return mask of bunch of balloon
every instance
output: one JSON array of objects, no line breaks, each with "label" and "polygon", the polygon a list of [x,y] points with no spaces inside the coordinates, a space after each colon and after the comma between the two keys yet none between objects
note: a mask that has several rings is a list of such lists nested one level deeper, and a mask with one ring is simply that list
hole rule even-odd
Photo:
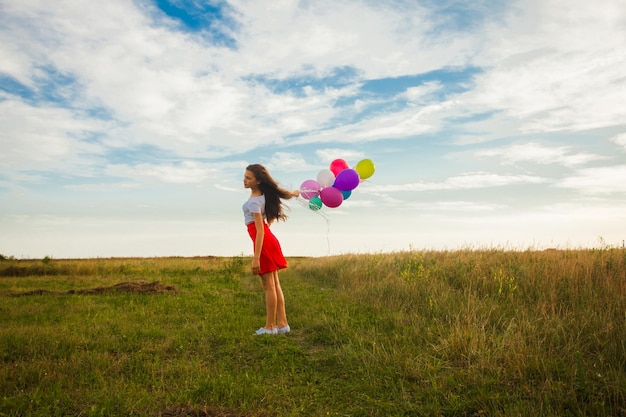
[{"label": "bunch of balloon", "polygon": [[300,190],[301,196],[309,202],[309,208],[315,211],[320,210],[324,206],[331,208],[335,208],[340,206],[344,200],[348,199],[361,182],[371,177],[375,171],[375,164],[369,159],[364,159],[358,162],[354,168],[350,168],[347,162],[342,159],[336,159],[331,162],[329,169],[324,169],[320,171],[315,179],[308,179],[301,184]]}]

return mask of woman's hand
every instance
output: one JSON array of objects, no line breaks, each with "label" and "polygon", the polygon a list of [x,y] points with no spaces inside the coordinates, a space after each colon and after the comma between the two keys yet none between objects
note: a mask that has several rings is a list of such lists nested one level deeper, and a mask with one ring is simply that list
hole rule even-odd
[{"label": "woman's hand", "polygon": [[300,196],[300,191],[298,190],[293,191],[291,193],[293,198],[294,197],[296,198]]},{"label": "woman's hand", "polygon": [[260,261],[257,259],[253,259],[251,266],[251,271],[253,275],[258,275],[260,270]]}]

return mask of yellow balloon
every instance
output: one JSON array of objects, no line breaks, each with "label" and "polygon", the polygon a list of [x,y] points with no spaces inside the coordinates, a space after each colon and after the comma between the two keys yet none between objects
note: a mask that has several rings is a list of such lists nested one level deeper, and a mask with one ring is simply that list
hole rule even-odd
[{"label": "yellow balloon", "polygon": [[373,162],[369,159],[363,159],[356,164],[355,170],[358,173],[361,180],[365,180],[373,175],[375,171],[375,166]]}]

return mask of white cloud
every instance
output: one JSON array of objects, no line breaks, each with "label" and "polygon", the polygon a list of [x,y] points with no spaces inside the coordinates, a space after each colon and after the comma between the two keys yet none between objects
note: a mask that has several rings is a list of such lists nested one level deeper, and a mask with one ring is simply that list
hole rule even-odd
[{"label": "white cloud", "polygon": [[[236,35],[240,48],[235,71],[247,71],[253,66],[256,72],[276,74],[280,78],[308,68],[309,72],[323,74],[337,67],[352,66],[361,70],[364,78],[375,78],[425,72],[446,66],[464,63],[471,40],[464,38],[431,39],[435,23],[427,10],[417,3],[397,4],[393,8],[384,3],[319,1],[313,2],[274,2],[270,5],[248,0],[230,2],[236,10],[242,31]],[[415,59],[418,52],[420,59]]]},{"label": "white cloud", "polygon": [[315,155],[319,157],[323,162],[325,164],[330,164],[333,160],[338,159],[343,159],[351,166],[355,165],[359,160],[363,158],[363,152],[338,148],[325,148],[323,149],[319,149],[315,151]]},{"label": "white cloud", "polygon": [[[269,7],[251,2],[232,3],[239,13],[242,32],[236,34],[239,49],[231,51],[212,47],[195,38],[171,31],[169,27],[156,27],[129,4],[110,2],[108,7],[97,11],[84,6],[68,12],[57,6],[37,16],[46,36],[57,41],[60,46],[43,57],[53,65],[78,77],[85,89],[84,97],[111,110],[119,123],[106,143],[111,146],[149,143],[187,157],[200,151],[215,152],[270,143],[278,143],[289,134],[319,129],[338,116],[333,104],[337,98],[354,92],[354,85],[341,90],[302,88],[306,95],[275,94],[263,86],[242,80],[260,73],[278,78],[304,74],[323,76],[341,66],[355,67],[366,76],[390,76],[389,69],[398,75],[423,71],[446,65],[459,54],[450,53],[443,59],[413,60],[413,50],[421,44],[428,22],[423,12],[412,22],[405,14],[390,8],[372,8],[356,2],[330,7],[277,3]],[[431,123],[423,118],[429,111],[422,110],[415,114],[388,116],[382,120],[357,125],[355,129],[330,131],[332,137],[342,136],[349,140],[373,140],[381,136],[400,137],[433,129]],[[381,31],[363,32],[362,25],[367,21]],[[324,140],[325,134],[314,134],[312,140]],[[118,13],[126,17],[120,21],[114,18]],[[41,37],[30,41],[43,43]],[[405,42],[398,44],[398,37],[402,37]],[[401,32],[399,27],[412,32]]]},{"label": "white cloud", "polygon": [[49,107],[36,107],[12,98],[0,102],[0,124],[2,128],[0,135],[0,146],[3,150],[0,156],[0,167],[8,170],[15,179],[18,170],[27,171],[31,170],[44,171],[51,170],[67,173],[71,171],[89,176],[98,153],[102,150],[101,146],[89,140],[89,136],[96,130],[103,129],[105,124],[93,120],[81,113],[61,108]]},{"label": "white cloud", "polygon": [[531,142],[523,144],[516,144],[504,147],[476,151],[474,154],[480,157],[492,157],[497,158],[505,164],[515,165],[521,163],[550,164],[560,164],[569,167],[586,164],[592,161],[606,159],[606,157],[600,155],[581,152],[577,153],[573,152],[571,146],[547,146],[537,142]]},{"label": "white cloud", "polygon": [[218,73],[219,65],[227,65],[218,58],[220,51],[193,38],[164,27],[158,27],[131,2],[112,1],[97,7],[88,2],[77,4],[49,3],[12,5],[15,21],[11,27],[11,39],[20,39],[30,65],[22,65],[24,84],[37,88],[37,79],[49,74],[42,74],[40,68],[48,67],[76,78],[80,90],[73,106],[105,108],[115,120],[106,143],[112,146],[131,146],[148,143],[189,156],[206,149],[214,152],[222,148],[228,149],[271,141],[280,136],[282,127],[303,127],[294,115],[275,114],[282,104],[278,99],[272,104],[273,95],[262,89],[253,88],[235,77],[229,69]]},{"label": "white cloud", "polygon": [[124,182],[118,183],[99,183],[77,184],[71,184],[64,187],[69,190],[80,191],[99,191],[97,192],[113,190],[126,189],[139,188],[140,184],[136,183]]},{"label": "white cloud", "polygon": [[155,179],[160,182],[178,184],[199,184],[204,182],[208,179],[218,177],[219,170],[197,162],[191,161],[184,161],[177,165],[169,164],[140,164],[132,166],[128,165],[110,165],[107,169],[107,174],[112,176],[141,179]]},{"label": "white cloud", "polygon": [[494,212],[506,208],[507,206],[500,204],[489,203],[485,202],[465,201],[432,201],[434,202],[416,203],[405,203],[406,206],[412,209],[416,209],[422,212],[428,212],[441,214],[447,212],[467,213],[472,212]]},{"label": "white cloud", "polygon": [[503,175],[485,172],[473,172],[449,178],[443,183],[450,189],[467,189],[491,187],[498,187],[517,184],[535,184],[548,182],[547,180],[540,177],[528,175]]},{"label": "white cloud", "polygon": [[408,88],[404,94],[409,101],[413,103],[421,103],[425,101],[428,101],[428,97],[435,92],[440,91],[445,87],[438,81],[432,81],[430,82],[426,82],[418,87],[414,87]]},{"label": "white cloud", "polygon": [[626,133],[621,133],[623,134],[620,134],[611,138],[611,141],[626,150]]},{"label": "white cloud", "polygon": [[[618,30],[625,14],[609,2],[610,13],[581,1],[567,4],[565,17],[557,5],[531,1],[518,4],[519,9],[505,21],[493,21],[487,29],[452,37],[446,31],[434,30],[438,22],[419,4],[384,4],[320,2],[282,2],[269,5],[244,0],[231,2],[240,31],[233,33],[239,47],[235,50],[213,47],[199,38],[176,32],[173,24],[158,26],[134,4],[115,0],[95,9],[88,1],[77,5],[70,2],[10,4],[7,10],[13,17],[3,35],[19,40],[21,48],[4,48],[14,65],[6,71],[33,86],[43,63],[76,77],[83,88],[82,105],[110,108],[117,122],[105,143],[113,147],[149,143],[175,152],[184,158],[202,152],[218,154],[239,148],[279,142],[289,134],[310,131],[300,142],[372,141],[382,138],[408,137],[439,130],[442,118],[470,111],[503,110],[502,118],[522,118],[523,125],[513,124],[502,132],[595,127],[623,119],[620,90],[624,53],[623,31]],[[339,116],[333,104],[337,98],[354,93],[354,84],[342,90],[302,88],[306,95],[276,94],[248,79],[261,74],[279,79],[303,74],[325,76],[338,67],[353,67],[364,78],[389,77],[421,73],[440,68],[472,64],[485,65],[485,72],[476,78],[476,89],[458,100],[390,113],[384,112],[371,119],[355,123],[328,125]],[[442,87],[436,81],[406,90],[406,97],[417,103]],[[475,53],[480,45],[487,46],[486,53]],[[569,42],[573,35],[582,42]],[[596,50],[600,41],[604,49]]]},{"label": "white cloud", "polygon": [[[623,75],[626,65],[626,32],[623,28],[626,21],[626,10],[619,1],[604,1],[601,5],[583,0],[569,1],[560,0],[544,1],[529,0],[517,4],[517,13],[509,15],[506,28],[498,26],[485,31],[487,42],[485,51],[476,56],[476,63],[484,68],[484,72],[475,77],[475,87],[460,98],[462,102],[461,110],[473,113],[495,112],[491,118],[468,126],[468,133],[482,134],[483,140],[532,132],[565,131],[578,131],[622,124],[626,116],[626,110],[622,104],[626,81]],[[495,133],[489,128],[494,122],[505,129]]]},{"label": "white cloud", "polygon": [[558,182],[556,186],[564,188],[574,189],[584,194],[594,195],[599,194],[626,193],[626,165],[613,166],[590,168],[579,170],[576,175],[564,179]]},{"label": "white cloud", "polygon": [[521,184],[538,184],[550,182],[547,179],[530,175],[504,175],[486,172],[470,172],[448,178],[444,181],[440,182],[426,182],[422,181],[414,183],[400,184],[370,185],[362,191],[365,192],[388,192],[411,191],[457,190],[487,188]]},{"label": "white cloud", "polygon": [[305,160],[301,155],[292,153],[284,152],[275,152],[272,157],[268,164],[268,169],[273,169],[274,167],[281,170],[294,172],[295,171],[306,171],[312,168],[307,164]]},{"label": "white cloud", "polygon": [[8,31],[0,31],[0,73],[6,74],[23,83],[30,83],[30,79],[26,76],[30,61],[24,49],[20,49],[20,45],[13,38],[9,42]]},{"label": "white cloud", "polygon": [[339,124],[333,128],[319,132],[315,131],[293,140],[294,143],[302,144],[313,143],[342,143],[367,142],[387,139],[408,138],[427,133],[436,132],[441,126],[442,120],[448,115],[447,110],[455,103],[447,102],[442,104],[432,104],[422,107],[408,108],[394,112],[378,114],[369,118],[346,124]]},{"label": "white cloud", "polygon": [[222,184],[215,184],[214,187],[220,190],[225,191],[232,193],[238,193],[240,194],[244,192],[243,190],[243,186],[238,188],[236,187],[230,186],[226,186]]}]

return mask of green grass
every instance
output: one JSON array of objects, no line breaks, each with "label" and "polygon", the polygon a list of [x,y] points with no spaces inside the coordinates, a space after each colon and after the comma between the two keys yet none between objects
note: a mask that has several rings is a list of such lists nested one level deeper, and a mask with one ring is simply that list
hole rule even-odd
[{"label": "green grass", "polygon": [[289,259],[290,268],[281,274],[292,332],[286,336],[251,336],[265,321],[263,293],[258,277],[247,275],[248,258],[194,258],[43,260],[0,259],[0,416],[519,416],[626,416],[626,249],[605,247],[591,250],[526,251],[477,250],[391,253]]}]

